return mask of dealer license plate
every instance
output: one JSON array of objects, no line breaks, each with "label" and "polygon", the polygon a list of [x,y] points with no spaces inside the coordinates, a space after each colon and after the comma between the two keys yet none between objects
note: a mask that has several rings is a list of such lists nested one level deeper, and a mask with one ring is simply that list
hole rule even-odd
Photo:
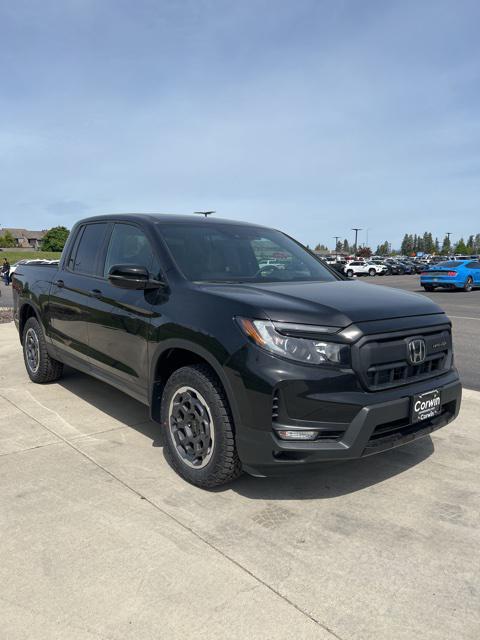
[{"label": "dealer license plate", "polygon": [[429,419],[441,413],[441,395],[439,390],[434,390],[413,396],[412,401],[412,422],[417,422]]}]

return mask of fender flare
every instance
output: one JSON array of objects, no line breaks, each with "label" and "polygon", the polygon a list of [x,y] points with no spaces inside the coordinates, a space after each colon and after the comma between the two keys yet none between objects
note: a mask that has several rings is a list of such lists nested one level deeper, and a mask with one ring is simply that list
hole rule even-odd
[{"label": "fender flare", "polygon": [[207,349],[197,344],[187,340],[174,338],[165,340],[158,344],[151,358],[149,376],[149,402],[151,414],[153,409],[155,386],[155,371],[159,358],[167,351],[174,349],[180,349],[191,352],[204,360],[212,367],[219,379],[225,391],[233,416],[235,424],[238,425],[240,420],[238,406],[230,383],[222,365]]}]

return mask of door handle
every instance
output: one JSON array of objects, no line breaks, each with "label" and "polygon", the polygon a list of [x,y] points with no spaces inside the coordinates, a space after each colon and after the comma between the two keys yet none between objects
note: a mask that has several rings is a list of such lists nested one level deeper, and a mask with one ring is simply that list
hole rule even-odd
[{"label": "door handle", "polygon": [[97,297],[101,296],[101,292],[102,293],[99,289],[93,289],[91,292],[92,296]]},{"label": "door handle", "polygon": [[55,285],[60,288],[63,288],[64,286],[64,281],[60,279],[55,282]]}]

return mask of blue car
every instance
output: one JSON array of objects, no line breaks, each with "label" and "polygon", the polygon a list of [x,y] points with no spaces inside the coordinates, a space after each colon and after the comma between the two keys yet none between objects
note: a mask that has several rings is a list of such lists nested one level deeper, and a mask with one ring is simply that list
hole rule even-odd
[{"label": "blue car", "polygon": [[457,260],[441,262],[431,266],[428,270],[421,273],[420,282],[423,287],[426,291],[432,291],[436,288],[459,289],[469,292],[476,287],[480,287],[480,260]]}]

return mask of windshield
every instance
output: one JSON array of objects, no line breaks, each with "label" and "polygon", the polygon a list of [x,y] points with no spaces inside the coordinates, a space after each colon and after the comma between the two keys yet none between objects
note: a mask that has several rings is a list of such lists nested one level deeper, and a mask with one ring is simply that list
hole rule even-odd
[{"label": "windshield", "polygon": [[161,233],[176,263],[186,278],[192,281],[227,282],[281,282],[304,281],[333,281],[338,279],[318,260],[295,242],[279,231],[240,225],[223,224],[182,224],[165,224],[161,226]]}]

